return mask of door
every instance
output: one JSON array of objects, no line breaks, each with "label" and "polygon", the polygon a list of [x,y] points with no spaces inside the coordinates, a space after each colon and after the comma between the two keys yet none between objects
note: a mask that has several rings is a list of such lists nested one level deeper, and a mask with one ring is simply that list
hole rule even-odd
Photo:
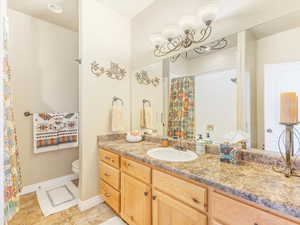
[{"label": "door", "polygon": [[196,126],[196,134],[202,134],[202,136],[205,136],[209,126],[212,129],[211,134],[211,138],[217,143],[222,143],[224,140],[224,136],[233,131],[237,130],[237,93],[236,74],[236,70],[228,70],[224,71],[219,71],[203,74],[196,77],[195,84],[195,104]]},{"label": "door", "polygon": [[[300,96],[300,62],[294,62],[290,63],[276,64],[271,64],[265,65],[264,70],[265,74],[264,81],[264,123],[265,149],[268,151],[272,151],[279,152],[278,144],[278,140],[280,133],[284,130],[284,126],[279,124],[280,120],[280,93],[285,92],[297,92],[297,95]],[[298,146],[295,141],[295,150]],[[299,125],[297,127],[299,130]]]},{"label": "door", "polygon": [[199,212],[188,206],[160,192],[155,190],[153,193],[152,207],[153,207],[152,213],[153,219],[153,225],[207,225],[207,217]]},{"label": "door", "polygon": [[132,177],[122,173],[121,178],[121,215],[124,220],[130,225],[151,225],[151,188],[147,185],[139,181]]}]

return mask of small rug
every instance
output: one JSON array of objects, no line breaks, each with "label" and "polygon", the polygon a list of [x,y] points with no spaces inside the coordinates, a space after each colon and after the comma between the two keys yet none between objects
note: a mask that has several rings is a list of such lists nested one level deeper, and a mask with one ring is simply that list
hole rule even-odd
[{"label": "small rug", "polygon": [[36,192],[39,204],[44,216],[48,216],[55,213],[62,211],[77,205],[79,201],[79,191],[77,187],[70,181],[60,184],[53,185],[48,187],[39,187],[39,188]]},{"label": "small rug", "polygon": [[99,224],[102,225],[127,225],[123,220],[116,216],[108,220],[103,223]]}]

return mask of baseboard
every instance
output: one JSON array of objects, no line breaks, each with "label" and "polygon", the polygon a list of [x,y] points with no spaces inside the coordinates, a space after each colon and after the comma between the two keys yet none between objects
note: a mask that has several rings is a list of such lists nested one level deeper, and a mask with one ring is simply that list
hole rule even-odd
[{"label": "baseboard", "polygon": [[78,179],[78,175],[74,174],[70,174],[70,175],[60,177],[49,180],[42,182],[26,186],[22,188],[22,190],[21,195],[22,195],[34,192],[40,187],[43,186],[49,186],[64,182],[73,180]]},{"label": "baseboard", "polygon": [[84,211],[89,209],[95,206],[104,202],[102,198],[100,196],[96,196],[94,197],[84,201],[79,201],[79,207],[80,211]]}]

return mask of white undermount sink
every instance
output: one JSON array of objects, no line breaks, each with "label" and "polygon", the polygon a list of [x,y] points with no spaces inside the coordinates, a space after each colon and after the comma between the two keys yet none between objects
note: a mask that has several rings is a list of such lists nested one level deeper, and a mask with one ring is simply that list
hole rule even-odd
[{"label": "white undermount sink", "polygon": [[151,157],[155,159],[172,162],[186,162],[195,160],[198,157],[197,154],[191,151],[181,151],[177,150],[174,148],[169,147],[167,148],[155,148],[148,151],[147,154]]}]

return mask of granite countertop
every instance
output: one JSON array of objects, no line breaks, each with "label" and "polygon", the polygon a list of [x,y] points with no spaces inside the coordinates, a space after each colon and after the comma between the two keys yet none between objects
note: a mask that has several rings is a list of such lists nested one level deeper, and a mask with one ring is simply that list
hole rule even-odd
[{"label": "granite countertop", "polygon": [[241,165],[234,165],[220,162],[217,155],[210,154],[206,154],[190,162],[179,163],[160,161],[150,157],[145,153],[152,148],[159,147],[159,144],[150,142],[129,143],[124,140],[116,140],[112,141],[102,141],[98,144],[99,148],[103,148],[141,161],[177,174],[198,182],[208,185],[220,190],[255,203],[261,206],[269,208],[296,218],[300,219],[300,177],[285,178],[284,175],[274,172],[270,166],[258,164],[253,162],[242,162]]}]

